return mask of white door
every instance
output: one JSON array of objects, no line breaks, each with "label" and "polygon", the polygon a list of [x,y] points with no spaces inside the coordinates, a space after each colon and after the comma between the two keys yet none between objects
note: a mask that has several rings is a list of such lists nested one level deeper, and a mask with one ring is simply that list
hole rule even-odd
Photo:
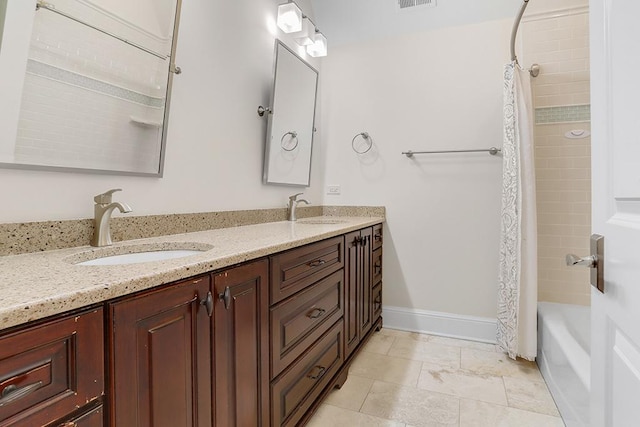
[{"label": "white door", "polygon": [[605,287],[604,295],[592,288],[592,336],[591,427],[623,427],[640,426],[640,20],[640,0],[590,0],[591,38],[592,128],[592,194],[593,232],[604,236],[604,265]]}]

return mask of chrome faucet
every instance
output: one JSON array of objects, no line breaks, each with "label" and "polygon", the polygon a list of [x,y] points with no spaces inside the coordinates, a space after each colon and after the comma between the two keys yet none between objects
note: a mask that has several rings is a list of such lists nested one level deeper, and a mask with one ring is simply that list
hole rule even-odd
[{"label": "chrome faucet", "polygon": [[288,221],[296,221],[296,210],[297,204],[301,202],[306,204],[310,204],[307,200],[303,199],[298,199],[296,198],[304,193],[298,193],[289,197],[288,210]]},{"label": "chrome faucet", "polygon": [[126,203],[112,202],[112,193],[123,190],[120,189],[113,189],[94,197],[95,204],[94,209],[95,214],[94,223],[94,233],[91,242],[91,246],[107,246],[112,244],[110,225],[110,221],[113,210],[117,208],[120,212],[125,213],[131,212],[132,210]]}]

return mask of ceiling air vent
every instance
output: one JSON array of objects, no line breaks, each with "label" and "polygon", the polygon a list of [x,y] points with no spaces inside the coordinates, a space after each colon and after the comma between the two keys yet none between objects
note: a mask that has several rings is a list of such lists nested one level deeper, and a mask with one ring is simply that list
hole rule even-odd
[{"label": "ceiling air vent", "polygon": [[436,0],[398,0],[398,5],[401,10],[419,6],[424,7],[435,7],[436,5]]}]

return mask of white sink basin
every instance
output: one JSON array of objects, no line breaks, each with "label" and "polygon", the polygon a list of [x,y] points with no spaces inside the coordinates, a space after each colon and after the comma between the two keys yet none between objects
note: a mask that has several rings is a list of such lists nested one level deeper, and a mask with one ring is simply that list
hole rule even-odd
[{"label": "white sink basin", "polygon": [[76,263],[76,265],[89,265],[96,266],[117,265],[132,264],[180,258],[202,253],[200,250],[162,250],[160,251],[153,251],[134,253],[119,255],[107,256],[87,261]]},{"label": "white sink basin", "polygon": [[213,245],[194,243],[165,243],[160,245],[146,244],[136,245],[107,247],[84,252],[77,254],[66,259],[66,261],[72,264],[82,266],[105,266],[124,265],[169,260],[187,257],[194,255],[200,254],[213,248]]}]

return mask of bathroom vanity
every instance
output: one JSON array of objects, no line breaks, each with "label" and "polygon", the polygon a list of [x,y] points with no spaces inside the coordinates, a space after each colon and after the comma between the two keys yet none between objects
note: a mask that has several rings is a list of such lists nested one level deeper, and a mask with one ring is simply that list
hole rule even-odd
[{"label": "bathroom vanity", "polygon": [[[167,245],[178,240],[212,244],[214,249],[181,259],[121,266],[80,266],[70,262],[78,259],[78,249],[5,257],[3,267],[33,266],[13,283],[19,295],[22,286],[38,287],[34,279],[50,270],[52,284],[66,271],[69,285],[56,293],[45,285],[42,299],[27,305],[0,300],[0,316],[5,328],[0,334],[0,426],[38,425],[55,426],[287,426],[304,425],[325,395],[333,388],[344,384],[350,363],[372,333],[381,326],[382,264],[382,218],[343,218],[328,220],[324,218],[296,223],[281,222],[146,239],[145,244]],[[39,319],[25,323],[21,320],[28,311]]]}]

